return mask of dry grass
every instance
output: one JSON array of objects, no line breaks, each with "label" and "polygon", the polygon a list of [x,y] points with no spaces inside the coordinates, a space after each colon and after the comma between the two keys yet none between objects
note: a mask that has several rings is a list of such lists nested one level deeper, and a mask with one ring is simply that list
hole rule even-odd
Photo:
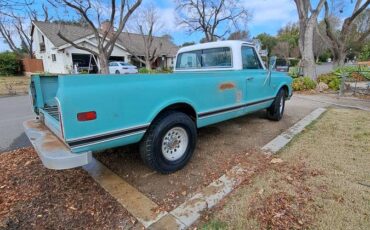
[{"label": "dry grass", "polygon": [[270,168],[248,184],[243,185],[226,201],[224,206],[218,208],[213,214],[200,224],[205,229],[215,229],[212,223],[216,223],[223,229],[368,229],[370,225],[370,168],[370,113],[365,111],[341,109],[331,109],[316,123],[310,126],[304,133],[299,136],[277,156],[284,160],[281,164],[270,164]]},{"label": "dry grass", "polygon": [[0,76],[0,96],[15,95],[20,95],[27,94],[29,85],[30,79],[29,77],[21,76],[9,76],[11,77]]}]

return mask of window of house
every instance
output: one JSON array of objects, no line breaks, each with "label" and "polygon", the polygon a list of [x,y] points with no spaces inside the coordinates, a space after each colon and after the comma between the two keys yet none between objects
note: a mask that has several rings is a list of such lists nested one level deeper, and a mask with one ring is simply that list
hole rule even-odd
[{"label": "window of house", "polygon": [[56,60],[56,54],[52,54],[52,61],[55,62]]},{"label": "window of house", "polygon": [[45,51],[46,47],[45,49],[45,39],[43,35],[42,36],[42,40],[39,44],[41,53],[42,52]]},{"label": "window of house", "polygon": [[231,49],[228,47],[223,47],[221,48],[213,48],[201,50],[187,52],[181,53],[177,56],[176,68],[180,69],[191,68],[212,68],[216,67],[220,68],[225,67],[232,67]]},{"label": "window of house", "polygon": [[241,51],[242,57],[242,61],[243,69],[262,69],[262,66],[255,51],[252,47],[244,46],[243,46]]}]

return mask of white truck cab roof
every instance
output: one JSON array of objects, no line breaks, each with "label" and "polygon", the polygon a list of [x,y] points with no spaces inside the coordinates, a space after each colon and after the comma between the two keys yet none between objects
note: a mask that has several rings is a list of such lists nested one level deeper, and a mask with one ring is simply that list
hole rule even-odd
[{"label": "white truck cab roof", "polygon": [[[228,40],[226,41],[220,41],[204,43],[183,47],[178,50],[175,61],[174,71],[177,72],[201,71],[220,70],[239,70],[243,69],[241,51],[241,47],[245,46],[253,48],[254,51],[263,69],[265,69],[265,66],[260,56],[256,50],[254,44],[249,42],[236,40]],[[227,63],[230,65],[220,66],[204,66],[184,68],[184,67],[179,68],[178,61],[179,55],[186,53],[191,53],[195,51],[203,52],[204,50],[215,49],[218,48],[224,48],[231,52],[231,63]]]}]

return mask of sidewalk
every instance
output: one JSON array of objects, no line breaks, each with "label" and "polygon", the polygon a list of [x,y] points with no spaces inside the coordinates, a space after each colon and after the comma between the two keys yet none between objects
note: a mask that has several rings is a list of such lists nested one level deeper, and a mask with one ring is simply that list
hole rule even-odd
[{"label": "sidewalk", "polygon": [[294,97],[305,100],[308,100],[323,103],[325,107],[326,106],[332,105],[334,106],[351,108],[355,109],[359,109],[370,112],[370,100],[358,99],[359,98],[349,97],[339,97],[338,95],[330,94],[305,95],[301,94],[294,94],[293,98]]}]

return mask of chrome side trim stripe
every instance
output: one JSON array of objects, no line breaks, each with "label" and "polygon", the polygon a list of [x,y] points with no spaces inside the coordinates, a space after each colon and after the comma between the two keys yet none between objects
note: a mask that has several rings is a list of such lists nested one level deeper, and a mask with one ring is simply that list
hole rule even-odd
[{"label": "chrome side trim stripe", "polygon": [[270,97],[272,98],[268,98],[261,100],[257,101],[243,104],[235,106],[228,107],[216,110],[200,113],[198,114],[198,118],[202,119],[203,118],[212,116],[236,110],[241,109],[246,107],[255,105],[267,102],[275,99],[275,97]]},{"label": "chrome side trim stripe", "polygon": [[142,130],[144,131],[133,132],[135,133],[125,134],[120,136],[116,136],[111,138],[99,140],[98,141],[90,142],[82,144],[71,146],[71,148],[72,150],[78,148],[87,146],[95,144],[99,144],[104,142],[116,140],[122,138],[127,137],[138,134],[142,134],[145,133],[146,130]]},{"label": "chrome side trim stripe", "polygon": [[68,145],[73,148],[73,147],[85,145],[92,143],[100,142],[103,140],[113,139],[113,138],[121,136],[126,136],[135,133],[141,132],[145,132],[149,125],[140,125],[142,126],[138,126],[130,128],[102,134],[96,135],[91,136],[77,139],[69,140],[67,142]]}]

